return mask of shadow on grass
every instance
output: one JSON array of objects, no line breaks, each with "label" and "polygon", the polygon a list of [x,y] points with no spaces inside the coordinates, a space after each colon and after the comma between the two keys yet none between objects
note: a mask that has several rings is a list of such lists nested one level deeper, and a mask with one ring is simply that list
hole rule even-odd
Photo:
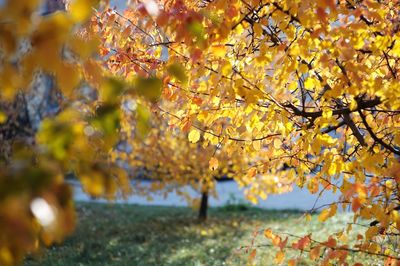
[{"label": "shadow on grass", "polygon": [[196,213],[189,208],[128,205],[88,204],[79,203],[77,207],[79,220],[76,232],[61,245],[51,247],[43,252],[40,256],[27,258],[24,265],[186,265],[219,265],[230,264],[241,265],[245,262],[242,253],[238,248],[249,243],[252,233],[262,224],[297,218],[302,214],[297,211],[268,211],[245,205],[229,205],[219,208],[210,208],[209,219],[204,223],[199,223],[196,218]]},{"label": "shadow on grass", "polygon": [[[278,232],[286,232],[298,236],[306,235],[312,233],[313,238],[320,241],[325,241],[328,235],[343,229],[347,222],[352,221],[352,216],[345,213],[336,216],[323,223],[318,222],[317,215],[308,221],[301,219],[302,212],[294,210],[267,210],[256,208],[246,204],[233,204],[218,208],[211,208],[209,212],[209,219],[202,224],[196,219],[197,213],[189,208],[111,204],[79,203],[77,207],[78,215],[78,223],[75,233],[63,243],[43,250],[41,256],[28,257],[23,264],[28,266],[111,265],[133,265],[137,266],[168,265],[208,265],[247,265],[248,255],[240,247],[249,245],[253,238],[254,232],[269,228]],[[274,259],[277,249],[268,246],[268,240],[260,234],[255,240],[254,244],[264,246],[258,249],[254,265],[274,265]],[[298,258],[298,265],[314,265],[315,261],[310,260],[307,252],[299,254],[289,249],[286,254],[286,258],[294,257]],[[375,261],[368,258],[361,258],[368,265],[376,265]],[[353,264],[354,259],[360,260],[360,254],[354,254],[348,261]],[[355,239],[355,235],[360,232],[356,230],[348,239]]]}]

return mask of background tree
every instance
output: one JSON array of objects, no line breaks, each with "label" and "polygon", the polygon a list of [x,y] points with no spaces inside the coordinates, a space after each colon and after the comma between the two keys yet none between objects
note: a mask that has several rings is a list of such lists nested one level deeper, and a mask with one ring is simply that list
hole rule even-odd
[{"label": "background tree", "polygon": [[[335,215],[338,207],[353,210],[356,220],[374,219],[356,246],[350,248],[336,236],[330,236],[325,243],[315,242],[309,235],[293,245],[295,249],[312,251],[312,258],[323,263],[336,260],[344,263],[347,252],[362,252],[386,258],[388,263],[399,260],[396,242],[392,239],[398,235],[398,175],[399,135],[398,62],[400,54],[399,45],[399,6],[397,1],[288,1],[284,0],[250,1],[157,1],[134,2],[123,15],[109,9],[99,17],[107,27],[99,31],[113,38],[103,38],[104,50],[110,57],[109,65],[119,66],[114,71],[127,76],[132,72],[143,76],[150,75],[165,79],[165,73],[187,73],[187,80],[169,79],[163,91],[175,105],[168,113],[178,117],[181,128],[192,126],[219,139],[217,143],[232,152],[244,149],[248,158],[259,158],[256,172],[267,173],[283,178],[295,168],[295,183],[313,193],[330,190],[341,194],[340,200],[321,213],[321,222]],[[221,130],[218,126],[221,116],[229,123]],[[278,262],[283,260],[282,252],[277,253]],[[282,248],[284,242],[274,241]],[[265,234],[272,238],[269,230]],[[347,234],[345,229],[339,235]],[[257,174],[252,181],[257,182]]]},{"label": "background tree", "polygon": [[[137,134],[121,142],[121,147],[116,149],[114,155],[116,161],[128,163],[134,176],[143,169],[142,176],[151,179],[152,183],[148,189],[139,185],[133,186],[133,190],[146,196],[157,191],[165,196],[173,191],[199,210],[199,220],[206,220],[209,196],[218,197],[216,186],[218,179],[225,178],[232,178],[241,186],[251,186],[255,184],[248,181],[256,174],[253,162],[249,161],[242,152],[230,153],[222,146],[214,146],[206,145],[210,137],[206,135],[201,137],[201,131],[195,128],[187,132],[183,132],[174,125],[181,122],[176,118],[164,113],[160,103],[151,110],[152,117],[150,121],[148,132],[144,137]],[[258,187],[261,197],[266,198],[267,193],[279,193],[289,189],[290,180],[282,181],[270,176],[260,176],[262,187]],[[122,129],[130,131],[137,121],[128,111]],[[189,189],[199,192],[200,198],[192,198]],[[221,128],[225,125],[223,119],[220,123]],[[139,105],[137,112],[142,112]]]}]

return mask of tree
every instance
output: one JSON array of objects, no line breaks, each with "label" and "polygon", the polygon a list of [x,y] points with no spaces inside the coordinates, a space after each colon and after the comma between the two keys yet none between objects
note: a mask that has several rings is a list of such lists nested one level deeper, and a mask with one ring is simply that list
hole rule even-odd
[{"label": "tree", "polygon": [[[135,176],[141,168],[144,172],[143,176],[152,180],[151,187],[147,190],[140,186],[132,188],[141,194],[148,195],[154,191],[163,192],[165,196],[174,191],[183,198],[187,200],[189,204],[197,207],[199,211],[199,219],[204,221],[207,217],[207,211],[209,195],[217,197],[216,186],[218,179],[224,177],[233,179],[241,186],[251,186],[255,184],[248,181],[257,173],[253,162],[248,161],[243,152],[229,153],[224,147],[207,145],[212,135],[201,136],[201,131],[193,127],[189,132],[183,132],[174,125],[181,122],[176,117],[164,113],[162,103],[158,102],[151,112],[152,116],[147,134],[143,136],[137,134],[123,140],[113,155],[117,161],[127,163]],[[271,176],[263,176],[258,184],[261,196],[265,199],[267,193],[277,193],[287,191],[288,187],[281,179],[278,187],[278,181]],[[130,131],[135,124],[136,119],[132,116],[131,109],[125,114],[123,130]],[[200,200],[192,198],[188,192],[188,187],[201,194]],[[143,112],[140,105],[135,105],[137,113]],[[221,120],[220,127],[222,128],[227,121]],[[216,138],[211,141],[218,141]],[[289,180],[285,181],[290,184]]]},{"label": "tree", "polygon": [[[248,159],[258,159],[256,171],[273,175],[280,179],[292,174],[296,185],[306,188],[312,193],[330,190],[341,194],[340,202],[334,203],[321,213],[319,220],[323,221],[335,215],[339,206],[354,212],[355,220],[374,220],[356,246],[350,248],[335,236],[330,236],[326,242],[315,242],[309,235],[293,245],[294,249],[311,251],[312,258],[324,264],[335,260],[344,263],[349,252],[362,252],[380,257],[391,263],[400,260],[396,251],[397,245],[391,246],[392,238],[399,235],[398,226],[399,193],[398,182],[399,131],[398,64],[400,54],[399,7],[397,1],[301,1],[277,0],[255,1],[146,1],[142,4],[136,2],[123,15],[110,9],[97,17],[106,26],[98,31],[103,35],[104,52],[110,55],[108,62],[117,74],[128,77],[133,73],[144,76],[154,76],[167,81],[163,92],[175,106],[166,112],[179,118],[181,129],[191,125],[206,135],[211,135],[220,140],[218,144],[230,151],[244,150]],[[221,129],[218,125],[221,116],[229,122]],[[266,231],[266,237],[274,238],[270,231]],[[274,241],[283,248],[283,241]],[[379,238],[387,241],[378,245]],[[278,253],[278,259],[283,259],[282,253]],[[257,173],[252,181],[257,182]]]}]

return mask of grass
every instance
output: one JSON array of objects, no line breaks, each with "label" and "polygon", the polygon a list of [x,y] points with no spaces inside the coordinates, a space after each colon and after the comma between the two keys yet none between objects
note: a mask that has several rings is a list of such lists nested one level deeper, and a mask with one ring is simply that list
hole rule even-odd
[{"label": "grass", "polygon": [[[314,215],[309,223],[301,218],[302,213],[295,211],[276,211],[264,210],[243,205],[232,205],[219,208],[210,208],[208,221],[202,224],[196,220],[196,214],[190,208],[109,204],[79,203],[77,207],[78,213],[78,225],[75,233],[62,244],[45,249],[38,255],[28,257],[23,264],[29,266],[39,265],[43,266],[90,265],[194,265],[246,265],[248,255],[240,247],[251,243],[254,231],[262,229],[270,228],[298,235],[304,235],[313,231],[313,238],[324,240],[329,233],[335,232],[342,228],[351,217],[347,214],[342,214],[329,220],[325,223],[319,223]],[[274,265],[273,259],[277,249],[269,247],[258,248],[255,263],[259,265]],[[304,253],[298,265],[308,265],[312,264]],[[256,238],[256,243],[261,244],[269,242],[261,235]]]}]

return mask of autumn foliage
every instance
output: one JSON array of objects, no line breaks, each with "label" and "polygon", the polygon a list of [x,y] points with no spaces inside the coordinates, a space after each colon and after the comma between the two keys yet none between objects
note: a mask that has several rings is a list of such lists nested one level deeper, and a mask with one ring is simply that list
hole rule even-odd
[{"label": "autumn foliage", "polygon": [[[111,198],[118,187],[127,192],[125,172],[118,168],[117,159],[129,159],[129,155],[115,151],[115,144],[122,139],[147,152],[151,149],[175,154],[174,145],[187,135],[192,150],[197,145],[210,152],[200,154],[208,164],[206,175],[196,172],[196,178],[210,178],[231,161],[236,168],[235,177],[247,190],[247,197],[254,202],[259,198],[293,184],[315,194],[330,190],[340,195],[340,201],[327,206],[319,216],[321,223],[334,216],[340,208],[354,213],[354,224],[363,220],[367,226],[352,247],[343,240],[351,230],[351,225],[323,241],[313,240],[312,235],[302,236],[291,244],[286,238],[266,229],[263,235],[277,247],[276,263],[283,263],[287,246],[299,251],[299,256],[286,261],[293,266],[305,253],[319,264],[339,263],[344,264],[349,253],[363,253],[380,257],[388,266],[400,262],[398,237],[400,233],[399,181],[399,110],[400,6],[398,1],[375,1],[329,0],[307,1],[283,0],[248,1],[232,0],[198,1],[164,0],[132,1],[122,13],[102,3],[91,17],[91,0],[73,2],[68,11],[41,17],[34,13],[38,6],[37,1],[8,1],[1,11],[1,63],[1,119],[7,132],[7,126],[15,125],[10,112],[13,101],[26,91],[37,68],[54,76],[61,94],[59,101],[63,110],[53,118],[44,121],[38,133],[30,133],[35,140],[29,148],[19,149],[14,137],[3,137],[2,141],[12,142],[6,159],[0,170],[0,224],[8,233],[0,241],[0,260],[7,263],[34,249],[40,239],[46,243],[60,239],[55,232],[39,225],[28,209],[33,199],[43,198],[53,207],[64,211],[57,212],[58,230],[73,227],[62,225],[66,221],[72,221],[70,195],[62,177],[68,170],[76,173],[89,194]],[[165,185],[172,173],[181,169],[170,167],[169,155],[159,159],[158,169],[168,171],[161,179]],[[37,179],[39,169],[49,175],[48,181],[28,183],[21,173]],[[26,217],[19,226],[14,226],[19,217],[9,211],[17,205]],[[99,96],[92,99],[79,92],[85,84]],[[17,52],[18,45],[23,39],[32,45],[27,52]],[[158,142],[150,138],[165,138],[167,147],[154,147]],[[152,114],[163,118],[158,129],[151,118]],[[10,180],[15,180],[17,189],[3,189]],[[190,183],[190,177],[180,173],[177,177]],[[194,162],[182,161],[182,167],[189,166]],[[156,166],[157,162],[149,160],[148,165]],[[247,164],[246,172],[240,163]],[[237,162],[239,154],[243,161]]]},{"label": "autumn foliage", "polygon": [[[249,161],[256,161],[248,182],[254,184],[261,183],[264,175],[273,176],[282,181],[286,180],[314,193],[331,190],[341,194],[340,200],[321,212],[319,219],[323,222],[336,214],[339,208],[354,212],[354,222],[361,220],[373,221],[353,248],[341,242],[338,235],[331,236],[323,243],[316,243],[309,235],[305,244],[293,244],[294,249],[311,251],[312,258],[324,264],[335,261],[344,263],[349,252],[362,252],[387,258],[387,264],[397,260],[396,246],[389,245],[398,234],[398,144],[398,104],[399,16],[398,2],[392,1],[233,1],[159,1],[155,13],[148,1],[134,3],[123,14],[109,8],[96,19],[108,27],[98,28],[103,35],[113,37],[103,39],[104,50],[111,56],[109,62],[117,74],[128,77],[133,73],[145,77],[156,77],[164,81],[163,98],[172,102],[172,108],[163,111],[179,120],[175,125],[184,131],[190,126],[206,139],[205,145],[222,146],[230,154],[243,151]],[[249,188],[248,193],[250,199],[266,190]],[[339,233],[345,235],[350,227]],[[220,120],[226,121],[221,128]]]},{"label": "autumn foliage", "polygon": [[[132,129],[132,125],[136,123],[131,111],[126,112],[123,119],[124,123],[121,129],[121,136],[126,136],[120,143],[120,148],[115,149],[112,154],[114,160],[128,165],[134,177],[138,177],[137,172],[141,172],[141,176],[152,180],[151,187],[141,186],[139,180],[138,184],[133,186],[134,194],[150,195],[155,192],[160,193],[167,197],[169,193],[174,192],[187,201],[190,206],[200,210],[199,216],[206,218],[207,203],[205,202],[202,207],[200,195],[207,201],[209,197],[218,197],[216,186],[218,180],[228,178],[232,179],[240,186],[252,186],[251,180],[257,173],[253,162],[248,160],[243,152],[231,153],[218,143],[214,145],[208,145],[209,140],[197,128],[189,128],[184,132],[175,126],[181,122],[177,117],[164,112],[163,108],[167,108],[166,103],[158,102],[157,106],[153,106],[146,136],[142,136],[139,131],[127,137]],[[265,175],[262,183],[263,187],[259,188],[259,196],[265,199],[269,193],[281,193],[290,189],[290,183],[284,183],[269,176]],[[193,198],[188,188],[197,192],[199,197]],[[142,113],[141,106],[134,105],[137,111]],[[227,121],[220,121],[222,127]]]}]

